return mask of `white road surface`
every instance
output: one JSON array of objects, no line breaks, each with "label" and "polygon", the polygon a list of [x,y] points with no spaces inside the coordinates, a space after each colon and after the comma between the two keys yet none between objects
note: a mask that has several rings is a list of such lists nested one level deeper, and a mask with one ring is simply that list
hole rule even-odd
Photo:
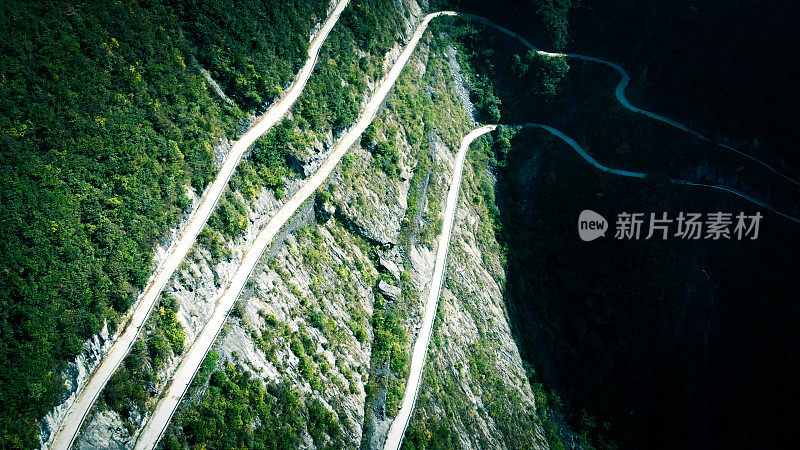
[{"label": "white road surface", "polygon": [[56,432],[51,445],[55,449],[66,449],[71,446],[98,395],[129,352],[139,333],[164,287],[193,245],[199,233],[204,227],[242,156],[248,148],[252,144],[284,116],[302,92],[314,68],[320,48],[346,6],[349,0],[342,0],[327,19],[312,41],[309,48],[309,57],[291,86],[277,102],[260,118],[258,122],[233,145],[216,178],[204,193],[199,204],[180,235],[170,248],[167,257],[150,279],[140,298],[131,313],[129,322],[70,406],[60,427]]},{"label": "white road surface", "polygon": [[384,449],[389,450],[399,449],[415,405],[437,309],[441,290],[444,280],[448,251],[458,198],[463,167],[467,151],[474,139],[497,128],[497,125],[488,125],[473,130],[464,137],[455,161],[454,171],[448,194],[443,220],[443,226],[439,239],[433,275],[424,309],[422,325],[414,345],[410,366],[409,376],[400,410],[393,422],[388,433]]},{"label": "white road surface", "polygon": [[165,395],[159,402],[136,443],[135,449],[151,449],[155,447],[210,348],[213,344],[239,294],[264,251],[284,224],[291,218],[294,213],[324,182],[350,147],[357,141],[373,119],[411,55],[431,19],[441,15],[455,15],[451,12],[440,12],[426,16],[410,40],[392,68],[383,80],[364,109],[356,124],[343,136],[321,167],[308,180],[280,209],[260,232],[251,248],[245,254],[240,265],[231,280],[216,303],[210,319],[194,342],[185,354],[173,377]]},{"label": "white road surface", "polygon": [[[620,75],[620,80],[615,89],[615,95],[619,103],[626,109],[677,128],[704,141],[713,142],[708,136],[681,123],[663,116],[637,107],[631,104],[624,93],[630,82],[630,76],[622,67],[615,63],[595,57],[578,54],[548,52],[540,50],[519,34],[493,22],[485,17],[469,14],[460,14],[476,21],[492,27],[505,34],[517,39],[525,46],[541,55],[551,57],[563,57],[583,60],[598,63],[616,70]],[[734,152],[759,164],[776,174],[794,184],[800,186],[799,181],[783,173],[764,161],[745,153],[734,147],[727,144],[715,142],[716,145]]]},{"label": "white road surface", "polygon": [[[157,444],[199,367],[216,338],[237,298],[264,251],[284,224],[327,178],[347,151],[357,140],[373,119],[411,55],[431,20],[442,15],[455,16],[459,13],[445,11],[427,15],[419,25],[397,61],[373,95],[356,123],[342,138],[326,161],[299,191],[285,203],[259,234],[251,248],[246,252],[238,269],[218,300],[207,324],[185,354],[173,377],[166,394],[159,403],[136,443],[136,449],[152,449]],[[283,117],[299,96],[312,72],[320,47],[349,0],[341,0],[309,47],[309,58],[291,87],[233,147],[216,179],[207,190],[180,237],[169,250],[169,256],[153,276],[131,316],[130,322],[71,406],[61,428],[56,433],[53,448],[69,448],[96,397],[129,351],[161,291],[192,246],[211,213],[241,157],[250,145]],[[431,286],[425,306],[423,325],[414,346],[409,377],[401,409],[390,428],[385,448],[393,450],[400,446],[416,400],[446,265],[446,259],[465,155],[470,143],[479,136],[495,129],[497,125],[488,125],[471,131],[463,140],[456,159],[453,181],[450,188]],[[623,93],[631,78],[620,66],[602,59],[581,55],[544,52],[536,48],[521,36],[482,17],[464,14],[518,39],[526,46],[546,56],[575,58],[601,63],[618,71],[622,77],[615,90],[619,103],[627,109],[673,126],[704,140],[711,141],[708,137],[677,122],[631,105]],[[603,171],[629,177],[644,178],[646,174],[606,167],[595,160],[570,138],[552,127],[536,124],[526,124],[542,128],[564,140],[588,162]],[[685,184],[725,190],[795,221],[799,220],[776,211],[765,203],[741,193],[722,186],[702,185],[680,180],[671,180],[677,184]],[[784,178],[796,184],[800,183],[778,171],[766,163],[727,145],[718,144],[757,162]]]}]

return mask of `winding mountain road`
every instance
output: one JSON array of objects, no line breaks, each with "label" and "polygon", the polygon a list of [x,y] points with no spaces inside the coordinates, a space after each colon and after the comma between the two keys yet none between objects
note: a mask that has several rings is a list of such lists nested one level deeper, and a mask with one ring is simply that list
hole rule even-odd
[{"label": "winding mountain road", "polygon": [[220,297],[216,302],[208,322],[184,355],[180,364],[173,375],[164,397],[159,401],[153,414],[148,421],[136,444],[135,449],[153,449],[163,434],[171,418],[205,357],[220,331],[231,309],[264,251],[284,224],[291,218],[294,213],[325,181],[349,148],[355,144],[374,118],[414,50],[429,22],[435,17],[443,15],[456,15],[451,12],[438,12],[426,16],[389,72],[384,78],[366,105],[354,126],[342,137],[324,163],[307,181],[278,211],[259,233],[250,249],[246,251],[239,266]]},{"label": "winding mountain road", "polygon": [[783,173],[764,161],[741,151],[730,145],[713,141],[710,137],[681,123],[663,116],[632,105],[626,97],[625,91],[630,82],[630,76],[622,67],[615,63],[595,57],[580,54],[548,52],[540,50],[519,34],[484,17],[465,13],[460,15],[470,18],[478,22],[496,29],[501,32],[518,40],[524,45],[538,54],[550,57],[565,57],[598,63],[614,69],[620,74],[620,79],[615,89],[615,95],[619,103],[626,109],[632,112],[637,113],[669,125],[707,142],[711,142],[718,146],[732,151],[761,165],[777,175],[800,187],[800,181]]},{"label": "winding mountain road", "polygon": [[[473,130],[464,137],[456,160],[453,177],[449,190],[444,214],[442,231],[439,238],[434,270],[429,292],[425,305],[422,325],[414,345],[410,366],[410,371],[400,411],[395,418],[388,433],[384,448],[386,450],[399,450],[415,405],[428,348],[432,332],[446,266],[446,261],[458,196],[465,155],[471,143],[477,138],[496,129],[499,125],[486,125]],[[573,139],[556,129],[546,125],[529,123],[522,126],[541,128],[557,137],[569,145],[586,161],[596,168],[606,173],[633,178],[642,179],[646,177],[646,173],[611,168],[600,163],[590,155]],[[800,224],[800,218],[790,216],[774,209],[771,205],[748,195],[724,186],[701,184],[679,179],[669,179],[674,184],[702,187],[728,192]]]},{"label": "winding mountain road", "polygon": [[[431,20],[439,16],[458,16],[456,12],[444,11],[427,15],[421,22],[394,65],[382,81],[362,112],[357,122],[341,139],[321,167],[308,180],[278,211],[259,233],[251,247],[245,252],[240,265],[216,302],[208,322],[184,355],[168,386],[166,394],[159,402],[136,443],[136,449],[150,449],[156,446],[207,353],[214,342],[237,298],[264,251],[284,224],[327,178],[347,151],[357,140],[373,119],[411,55]],[[84,390],[89,400],[82,400],[70,419],[64,422],[72,424],[59,430],[57,448],[65,448],[70,445],[97,394],[128,352],[164,285],[190,249],[246,148],[283,116],[297,98],[311,73],[321,44],[347,3],[343,0],[328,19],[309,50],[311,56],[284,98],[274,105],[256,125],[235,144],[218,177],[205,194],[201,203],[161,269],[155,274],[134,313],[130,324],[110,352]],[[457,156],[453,182],[450,187],[431,288],[426,302],[422,328],[414,345],[409,378],[400,412],[391,426],[386,443],[388,449],[399,449],[416,400],[444,274],[447,253],[465,155],[470,143],[477,137],[495,129],[497,125],[488,125],[472,131],[463,140]],[[631,78],[620,66],[594,57],[540,51],[519,35],[479,16],[465,15],[517,38],[528,47],[546,56],[577,58],[597,62],[616,69],[623,77],[616,89],[617,100],[627,109],[673,126],[704,140],[711,140],[700,133],[670,119],[632,106],[623,93]],[[606,167],[594,159],[573,140],[559,131],[545,125],[527,124],[545,129],[565,141],[587,161],[601,170],[622,176],[644,178],[647,174]],[[725,187],[696,184],[675,179],[675,183],[708,187],[728,191],[764,207],[769,205]],[[763,162],[728,146],[721,145],[755,161],[796,184],[800,184]]]},{"label": "winding mountain road", "polygon": [[[528,123],[523,125],[525,127],[534,127],[543,129],[562,140],[575,150],[583,159],[598,169],[605,172],[617,175],[642,179],[648,175],[644,173],[612,168],[603,165],[586,152],[576,141],[555,128],[541,124]],[[797,223],[800,223],[800,218],[781,212],[768,203],[727,186],[698,183],[687,180],[674,178],[670,178],[669,181],[674,184],[691,186],[704,188],[726,192],[739,197],[747,201]]]},{"label": "winding mountain road", "polygon": [[[438,305],[455,210],[457,203],[464,158],[469,145],[478,137],[496,129],[498,125],[487,125],[473,130],[463,138],[456,162],[453,178],[448,194],[442,231],[440,235],[433,277],[425,306],[422,326],[414,345],[410,367],[410,371],[401,408],[391,426],[384,446],[384,450],[396,450],[400,447],[416,401],[428,347],[433,329],[433,324]],[[621,105],[628,110],[675,127],[700,139],[711,142],[710,138],[676,121],[634,106],[626,99],[625,90],[630,81],[630,77],[624,69],[618,65],[595,57],[575,54],[554,53],[541,51],[520,35],[485,18],[477,15],[456,13],[497,29],[505,34],[515,37],[527,47],[542,55],[550,57],[568,57],[600,63],[616,70],[622,77],[615,89],[615,95]],[[577,142],[559,130],[547,125],[529,123],[522,126],[542,128],[565,142],[572,148],[586,161],[596,168],[604,172],[627,177],[642,179],[646,177],[646,173],[613,168],[603,165],[582,148]],[[670,179],[671,183],[708,188],[728,192],[800,224],[800,219],[778,211],[770,205],[753,197],[725,186],[701,184],[679,179]],[[778,171],[768,164],[727,145],[716,143],[756,162],[782,177],[799,186],[799,182]]]},{"label": "winding mountain road", "polygon": [[476,138],[497,128],[497,125],[487,125],[473,130],[462,139],[461,145],[455,160],[453,176],[449,189],[444,213],[442,230],[439,238],[434,269],[427,298],[424,309],[422,325],[417,338],[414,344],[410,366],[409,376],[400,410],[394,420],[389,430],[384,448],[388,450],[399,449],[411,416],[416,400],[436,314],[442,285],[443,285],[449,245],[453,226],[464,163],[469,146]]},{"label": "winding mountain road", "polygon": [[232,147],[215,179],[202,195],[200,202],[177,239],[168,250],[168,255],[152,276],[130,315],[130,320],[71,404],[53,438],[51,448],[66,449],[71,446],[97,397],[131,349],[165,285],[192,247],[198,235],[205,225],[245,151],[286,114],[302,92],[314,68],[321,47],[349,0],[341,0],[326,20],[311,42],[309,48],[309,56],[306,62],[282,97],[269,108],[259,119]]}]

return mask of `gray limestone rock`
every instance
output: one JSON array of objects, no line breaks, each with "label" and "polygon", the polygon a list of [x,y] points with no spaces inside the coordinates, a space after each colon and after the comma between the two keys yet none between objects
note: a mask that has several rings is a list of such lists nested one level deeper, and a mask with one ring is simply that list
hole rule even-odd
[{"label": "gray limestone rock", "polygon": [[382,280],[380,280],[378,284],[378,291],[388,299],[393,300],[397,300],[400,296],[401,292],[400,288],[392,285]]},{"label": "gray limestone rock", "polygon": [[379,265],[379,269],[383,272],[391,274],[395,279],[399,280],[401,275],[401,269],[390,259],[380,255],[378,261]]}]

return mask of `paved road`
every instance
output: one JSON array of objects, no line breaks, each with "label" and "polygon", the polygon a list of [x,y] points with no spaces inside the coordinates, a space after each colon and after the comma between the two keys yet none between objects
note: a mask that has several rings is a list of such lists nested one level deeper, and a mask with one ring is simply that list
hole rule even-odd
[{"label": "paved road", "polygon": [[444,213],[442,230],[439,239],[433,275],[424,309],[422,325],[413,347],[409,376],[400,410],[390,428],[384,448],[388,450],[394,450],[399,448],[401,444],[412,413],[415,405],[428,348],[432,332],[442,285],[444,280],[447,256],[458,198],[463,167],[467,151],[474,139],[497,128],[497,125],[488,125],[473,130],[463,138],[455,163],[453,176],[447,196],[447,201]]},{"label": "paved road", "polygon": [[[641,179],[646,177],[646,173],[610,168],[600,163],[585,151],[576,141],[555,128],[542,124],[526,123],[524,127],[531,127],[542,128],[562,140],[575,150],[581,157],[599,170],[617,175]],[[800,218],[789,215],[776,209],[770,204],[742,192],[726,186],[698,183],[682,179],[672,178],[669,181],[674,184],[706,188],[730,193],[758,206],[773,212],[794,222],[800,223]]]},{"label": "paved road", "polygon": [[[415,405],[428,348],[431,336],[446,265],[447,252],[449,245],[465,156],[470,144],[478,137],[496,129],[498,125],[488,125],[473,130],[463,138],[456,161],[453,178],[448,194],[443,227],[439,240],[433,276],[425,306],[422,325],[414,345],[409,375],[401,408],[390,428],[384,448],[388,450],[395,450],[399,449]],[[523,126],[541,128],[561,139],[571,147],[585,160],[599,170],[616,175],[640,179],[645,178],[646,173],[611,168],[600,163],[591,156],[573,139],[558,130],[547,125],[528,123]],[[748,195],[724,186],[701,184],[679,179],[671,179],[671,183],[708,188],[729,192],[759,206],[772,211],[800,224],[800,219],[777,211],[769,204]]]},{"label": "paved road", "polygon": [[[431,19],[441,15],[458,15],[453,12],[438,12],[426,16],[420,24],[398,60],[382,82],[352,129],[346,133],[323,165],[308,181],[277,213],[259,234],[251,248],[245,253],[241,264],[216,304],[211,318],[187,352],[173,377],[166,394],[159,403],[136,444],[137,449],[154,448],[200,365],[223,325],[227,315],[265,249],[280,229],[305,200],[324,182],[346,152],[357,140],[372,120],[415,48]],[[141,302],[134,313],[134,319],[114,346],[124,341],[124,352],[115,353],[113,347],[106,359],[117,362],[104,362],[87,385],[86,392],[101,372],[105,378],[99,386],[103,386],[127,353],[158,295],[193,243],[246,148],[283,116],[300,93],[313,68],[319,48],[347,2],[342,0],[310,47],[311,56],[286,96],[265,114],[264,118],[236,143],[220,174],[204,197],[195,215],[204,217],[201,223],[193,217],[171,252],[170,256],[144,294],[150,303]],[[401,411],[393,424],[387,439],[387,448],[399,447],[415,401],[431,331],[442,275],[437,282],[434,278],[435,294],[431,293],[426,308],[425,318],[432,303],[433,310],[427,330],[415,343],[412,367]],[[544,55],[558,57],[563,56],[599,62],[615,69],[623,76],[616,89],[617,98],[625,108],[671,125],[705,140],[710,140],[700,133],[670,119],[632,106],[623,93],[631,78],[620,66],[597,58],[580,55],[542,52],[519,35],[478,16],[469,16],[519,39],[528,47]],[[534,125],[545,129],[563,139],[588,161],[601,170],[620,175],[643,178],[643,173],[608,168],[595,160],[570,138],[559,131],[545,125]],[[440,244],[441,257],[437,254],[436,270],[444,271],[447,247],[444,240]],[[763,162],[728,146],[722,145],[759,163],[792,182],[800,184]],[[491,130],[496,126],[486,126],[473,131],[465,139],[467,148],[472,139]],[[442,238],[449,242],[452,214],[446,211],[444,232]],[[462,168],[465,148],[463,143],[457,164],[459,178]],[[454,179],[448,198],[448,210],[451,195],[457,195],[459,183]],[[726,190],[749,200],[746,195],[724,187],[697,185]],[[100,389],[91,389],[96,392],[88,403],[89,407]],[[64,447],[68,446],[77,431],[76,428]],[[217,183],[222,177],[226,181]]]},{"label": "paved road", "polygon": [[604,165],[599,162],[585,151],[576,141],[555,128],[546,125],[538,124],[528,123],[523,126],[530,127],[535,127],[542,128],[561,139],[569,145],[582,157],[593,166],[602,171],[622,176],[642,179],[646,177],[646,173],[611,168]]},{"label": "paved road", "polygon": [[450,12],[441,12],[427,15],[406,46],[399,58],[368,102],[355,125],[343,136],[321,167],[308,180],[278,211],[259,233],[253,245],[245,253],[240,264],[229,283],[216,303],[208,322],[185,354],[172,379],[165,395],[159,402],[136,443],[136,449],[151,449],[155,447],[166,428],[170,420],[208,351],[213,344],[239,294],[264,251],[284,224],[288,221],[297,209],[323,184],[345,153],[358,139],[372,121],[415,48],[430,20],[441,15],[454,15]]},{"label": "paved road", "polygon": [[715,142],[708,136],[681,123],[663,116],[637,107],[631,104],[625,95],[625,91],[630,82],[630,75],[620,66],[612,62],[598,58],[579,54],[546,52],[539,49],[519,34],[493,22],[485,17],[469,14],[461,14],[476,21],[492,27],[505,34],[517,39],[525,46],[541,55],[551,57],[564,57],[589,61],[601,64],[616,70],[620,75],[620,80],[615,89],[615,95],[619,103],[628,110],[672,126],[705,141],[712,142],[718,146],[734,152],[763,166],[777,175],[800,187],[799,181],[783,173],[764,161],[745,153],[734,147],[727,144]]},{"label": "paved road", "polygon": [[129,322],[70,406],[61,425],[56,432],[50,448],[63,449],[69,448],[77,435],[92,405],[97,397],[130,350],[165,285],[193,245],[199,233],[205,225],[242,156],[250,146],[284,116],[301,93],[314,68],[320,48],[349,0],[341,0],[312,41],[309,48],[309,57],[291,86],[277,102],[260,118],[258,122],[233,145],[213,183],[206,189],[197,208],[192,215],[178,238],[169,249],[167,257],[150,279],[144,291],[131,313]]}]

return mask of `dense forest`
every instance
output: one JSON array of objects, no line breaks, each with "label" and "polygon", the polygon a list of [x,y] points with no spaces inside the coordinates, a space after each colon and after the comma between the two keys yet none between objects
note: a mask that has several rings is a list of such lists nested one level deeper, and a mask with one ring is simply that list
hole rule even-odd
[{"label": "dense forest", "polygon": [[246,110],[264,108],[281,93],[305,61],[310,30],[325,19],[328,0],[261,1],[229,2],[216,0],[174,1],[174,11],[179,18],[187,36],[195,46],[197,59],[203,67],[207,68],[226,93]]},{"label": "dense forest", "polygon": [[[0,56],[0,166],[0,253],[3,259],[0,274],[0,363],[6,368],[0,376],[0,446],[5,448],[34,446],[38,419],[56,403],[64,386],[58,372],[65,362],[82,350],[83,341],[108,321],[113,329],[151,273],[153,249],[191,203],[186,186],[199,194],[215,173],[213,147],[221,137],[235,138],[243,113],[274,99],[292,78],[303,58],[312,26],[325,15],[326,1],[301,1],[267,4],[259,1],[227,2],[152,2],[3,2],[0,6],[2,33]],[[239,106],[231,106],[217,99],[200,74],[201,65],[212,72]]]}]

